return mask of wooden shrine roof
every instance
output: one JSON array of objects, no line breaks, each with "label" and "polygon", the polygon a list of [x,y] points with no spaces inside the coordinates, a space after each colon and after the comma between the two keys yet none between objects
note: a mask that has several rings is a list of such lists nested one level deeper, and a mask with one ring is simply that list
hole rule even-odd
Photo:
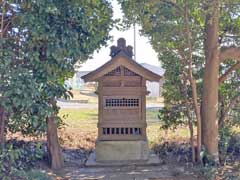
[{"label": "wooden shrine roof", "polygon": [[98,81],[99,79],[100,78],[109,72],[110,72],[120,66],[123,66],[127,68],[137,74],[141,76],[150,81],[157,81],[157,82],[163,77],[145,68],[135,61],[130,57],[123,51],[120,51],[109,61],[95,70],[81,77],[83,78],[85,82]]}]

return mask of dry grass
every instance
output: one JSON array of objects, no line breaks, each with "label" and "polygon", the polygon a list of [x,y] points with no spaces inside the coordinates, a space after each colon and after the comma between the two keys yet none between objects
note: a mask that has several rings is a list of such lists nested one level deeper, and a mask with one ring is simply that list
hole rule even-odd
[{"label": "dry grass", "polygon": [[[96,139],[97,133],[97,109],[66,109],[64,110],[60,110],[59,114],[63,119],[64,123],[66,124],[65,128],[60,131],[60,137],[62,140],[62,145],[74,148],[94,148],[95,144],[94,143]],[[154,145],[164,141],[169,141],[184,142],[189,139],[188,130],[186,127],[180,128],[176,131],[169,131],[167,132],[161,129],[160,128],[160,122],[157,117],[158,111],[154,110],[147,110],[147,124],[148,122],[147,133],[150,147],[154,146]]]}]

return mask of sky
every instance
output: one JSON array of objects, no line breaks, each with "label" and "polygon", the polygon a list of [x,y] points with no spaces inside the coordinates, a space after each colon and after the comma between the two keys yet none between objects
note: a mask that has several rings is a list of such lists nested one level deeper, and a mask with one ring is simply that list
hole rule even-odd
[{"label": "sky", "polygon": [[[130,45],[133,46],[134,44],[134,31],[132,26],[129,30],[125,31],[118,31],[118,30],[114,28],[110,33],[111,36],[113,36],[113,41],[108,41],[107,45],[106,47],[102,47],[99,51],[93,54],[93,58],[86,61],[79,70],[82,71],[89,71],[93,70],[97,68],[105,63],[110,60],[110,55],[109,57],[110,51],[110,47],[117,44],[117,40],[121,37],[125,38],[126,40],[126,45]],[[160,64],[157,58],[157,54],[152,48],[147,38],[142,36],[140,36],[139,31],[140,27],[136,25],[136,61],[139,63],[147,63],[152,65],[161,66],[158,64]],[[123,14],[122,14],[120,5],[118,4],[116,0],[112,0],[111,2],[113,7],[114,14],[113,18],[122,18]]]}]

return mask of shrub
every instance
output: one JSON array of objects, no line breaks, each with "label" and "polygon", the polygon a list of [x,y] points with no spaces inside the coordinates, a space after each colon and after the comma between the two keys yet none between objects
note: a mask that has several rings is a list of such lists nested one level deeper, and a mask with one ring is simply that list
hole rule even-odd
[{"label": "shrub", "polygon": [[27,143],[23,141],[18,141],[14,140],[7,144],[6,148],[1,151],[0,154],[0,179],[7,179],[7,177],[14,177],[17,173],[18,172],[22,171],[26,171],[30,169],[35,166],[36,162],[42,159],[43,159],[45,153],[43,147],[44,146],[40,143],[36,143],[30,142]]}]

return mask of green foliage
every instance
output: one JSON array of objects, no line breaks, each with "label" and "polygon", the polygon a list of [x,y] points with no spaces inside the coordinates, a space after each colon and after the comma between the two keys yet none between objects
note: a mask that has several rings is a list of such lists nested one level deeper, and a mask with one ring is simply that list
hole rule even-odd
[{"label": "green foliage", "polygon": [[45,153],[43,149],[43,148],[42,144],[38,143],[30,143],[32,142],[26,143],[19,142],[12,140],[14,141],[7,145],[7,147],[0,152],[0,178],[15,176],[17,171],[24,171],[34,167],[35,163],[43,158]]},{"label": "green foliage", "polygon": [[209,165],[204,166],[200,167],[200,172],[202,175],[204,177],[208,180],[212,180],[216,179],[217,171],[217,167],[215,166]]},{"label": "green foliage", "polygon": [[[163,90],[162,94],[164,98],[165,108],[160,111],[159,118],[163,124],[162,128],[175,128],[179,125],[186,123],[187,118],[184,117],[186,113],[186,109],[189,108],[193,111],[192,107],[190,107],[189,102],[191,102],[192,94],[190,84],[186,84],[185,80],[188,75],[188,68],[186,62],[190,54],[188,45],[186,39],[186,31],[184,21],[184,2],[182,1],[171,2],[165,1],[141,1],[140,3],[136,0],[131,1],[125,0],[119,0],[124,14],[124,22],[128,28],[128,26],[135,22],[142,26],[141,33],[149,38],[152,46],[157,53],[162,66],[165,69]],[[203,18],[201,16],[201,6],[198,1],[188,1],[190,17],[189,18],[189,25],[191,32],[191,42],[193,59],[192,66],[193,75],[197,82],[198,94],[200,94],[201,86],[201,81],[203,70],[202,68],[203,64],[203,51],[201,48],[203,34],[202,29]]]},{"label": "green foliage", "polygon": [[[198,102],[201,103],[202,84],[204,61],[204,43],[205,17],[208,11],[213,9],[210,8],[207,10],[203,8],[205,2],[201,1],[150,1],[126,0],[117,0],[121,5],[124,15],[123,25],[124,23],[127,29],[132,23],[137,23],[142,27],[141,34],[148,37],[152,46],[157,53],[162,66],[166,70],[165,75],[165,82],[163,86],[163,94],[166,108],[160,111],[160,118],[165,123],[165,127],[171,126],[171,120],[166,118],[172,117],[172,126],[175,127],[183,122],[180,115],[189,104],[187,104],[186,100],[191,101],[192,97],[191,92],[191,88],[189,84],[187,86],[187,94],[184,89],[184,76],[188,76],[188,65],[184,62],[184,58],[188,59],[190,53],[186,36],[186,26],[184,23],[185,12],[184,14],[185,7],[189,14],[188,23],[190,31],[190,42],[192,49],[192,54],[193,58],[192,67],[193,75],[196,80],[198,95]],[[240,15],[239,1],[234,2],[225,0],[221,1],[220,28],[219,32],[220,36],[219,42],[221,46],[232,45],[239,46],[239,23]],[[230,76],[229,81],[222,84],[220,88],[220,93],[224,98],[224,104],[228,105],[231,100],[239,91],[239,73],[235,73]],[[221,75],[234,63],[229,61],[221,64],[220,73]],[[237,115],[236,110],[232,109],[232,114]],[[185,2],[187,2],[187,8],[186,6]]]},{"label": "green foliage", "polygon": [[235,133],[232,126],[227,124],[226,125],[222,127],[219,131],[219,147],[220,159],[220,163],[223,165],[228,165],[228,163],[235,160],[235,157],[239,156],[240,152],[240,146],[239,133]]},{"label": "green foliage", "polygon": [[176,129],[179,125],[183,125],[185,123],[184,116],[182,112],[182,108],[176,107],[166,108],[168,107],[163,107],[163,108],[159,110],[159,114],[158,117],[161,121],[161,128],[164,129]]},{"label": "green foliage", "polygon": [[34,170],[26,171],[22,170],[20,171],[16,171],[15,175],[13,175],[17,178],[19,179],[17,180],[52,180],[54,179],[50,177],[43,171],[38,170]]},{"label": "green foliage", "polygon": [[[107,41],[110,37],[108,32],[113,28],[112,11],[111,6],[109,2],[105,0],[87,1],[66,1],[68,0],[59,1],[55,0],[51,1],[36,1],[32,0],[14,1],[9,1],[2,7],[1,11],[5,10],[6,20],[10,22],[10,26],[4,23],[4,28],[8,29],[3,38],[0,39],[0,57],[1,61],[0,68],[0,104],[8,113],[9,119],[8,126],[9,130],[13,132],[20,131],[26,134],[38,134],[46,131],[46,117],[57,114],[58,108],[52,101],[61,97],[67,98],[71,96],[64,86],[64,81],[74,74],[74,64],[84,61],[92,55],[94,51],[105,45]],[[59,119],[55,119],[60,123]]]}]

